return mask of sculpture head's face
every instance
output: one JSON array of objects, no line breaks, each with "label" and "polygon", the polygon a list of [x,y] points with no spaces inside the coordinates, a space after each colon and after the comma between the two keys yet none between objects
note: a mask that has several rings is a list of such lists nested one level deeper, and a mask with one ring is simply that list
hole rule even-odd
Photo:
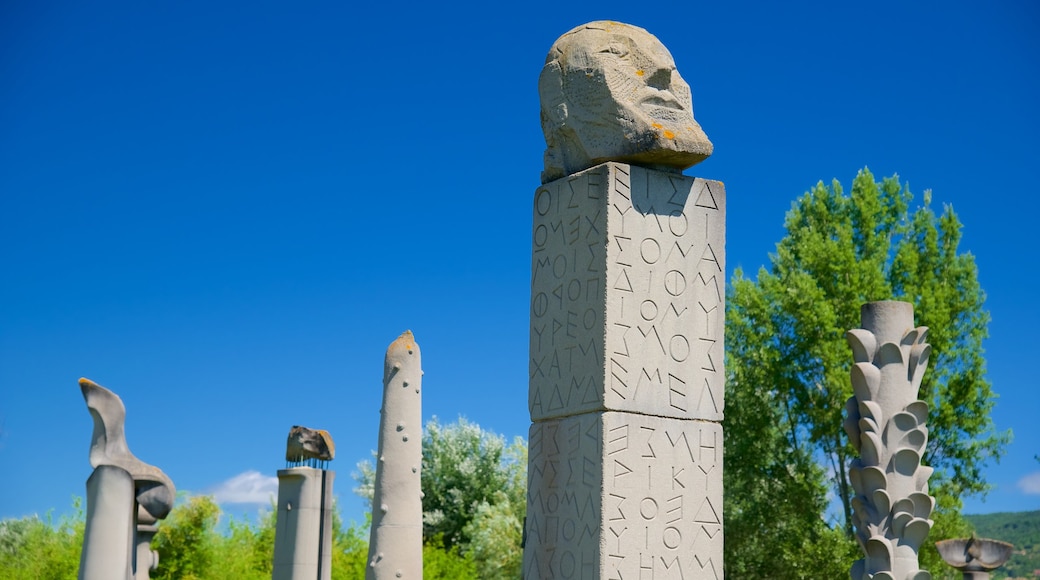
[{"label": "sculpture head's face", "polygon": [[614,22],[594,22],[577,28],[560,37],[550,51],[539,81],[542,124],[547,144],[543,183],[609,160],[632,162],[658,168],[684,169],[711,155],[712,146],[694,118],[690,86],[679,76],[670,53],[656,38],[641,28]]}]

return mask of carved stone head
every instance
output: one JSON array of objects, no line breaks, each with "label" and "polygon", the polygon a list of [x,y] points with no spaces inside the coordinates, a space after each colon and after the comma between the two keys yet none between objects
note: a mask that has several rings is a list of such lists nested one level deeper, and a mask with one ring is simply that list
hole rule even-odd
[{"label": "carved stone head", "polygon": [[670,53],[655,37],[642,28],[616,22],[598,21],[580,26],[561,36],[551,48],[539,79],[542,127],[547,146],[542,182],[546,183],[606,161],[618,161],[678,172],[711,156],[713,146],[694,118],[690,86],[679,75]]}]

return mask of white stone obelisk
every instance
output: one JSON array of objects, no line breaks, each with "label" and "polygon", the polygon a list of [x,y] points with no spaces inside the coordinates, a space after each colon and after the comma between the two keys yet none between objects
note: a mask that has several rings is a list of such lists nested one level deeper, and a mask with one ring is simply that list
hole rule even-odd
[{"label": "white stone obelisk", "polygon": [[384,391],[379,433],[372,522],[366,580],[422,580],[422,499],[420,471],[422,462],[421,387],[422,374],[420,349],[411,332],[406,331],[390,345],[386,353],[384,368]]},{"label": "white stone obelisk", "polygon": [[336,472],[307,466],[298,466],[277,471],[279,486],[277,505],[277,523],[272,580],[331,580],[333,494],[331,489]]}]

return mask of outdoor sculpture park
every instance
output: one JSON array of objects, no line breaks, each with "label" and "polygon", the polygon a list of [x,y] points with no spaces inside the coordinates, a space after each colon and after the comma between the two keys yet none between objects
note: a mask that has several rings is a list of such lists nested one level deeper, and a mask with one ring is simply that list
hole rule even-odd
[{"label": "outdoor sculpture park", "polygon": [[723,305],[725,190],[721,182],[683,176],[680,171],[710,156],[713,147],[694,118],[690,90],[664,46],[644,29],[615,22],[591,22],[562,35],[551,48],[539,80],[542,126],[547,146],[541,186],[534,193],[529,406],[531,418],[523,578],[637,578],[644,577],[721,578],[723,571],[722,531]]},{"label": "outdoor sculpture park", "polygon": [[86,525],[79,574],[80,580],[149,579],[149,571],[158,565],[158,555],[150,549],[150,541],[156,530],[155,523],[168,515],[173,506],[175,495],[173,483],[160,469],[139,460],[129,451],[124,430],[126,411],[120,398],[111,391],[85,378],[80,378],[79,385],[94,424],[89,456],[91,466],[96,468],[87,481],[87,504]]},{"label": "outdoor sculpture park", "polygon": [[[552,45],[538,81],[541,121],[546,145],[543,170],[533,196],[528,409],[531,418],[521,576],[526,579],[724,578],[723,451],[726,190],[720,181],[682,175],[684,170],[711,156],[714,147],[693,115],[692,93],[662,42],[640,27],[598,20],[570,30]],[[936,502],[927,489],[932,468],[921,464],[928,441],[928,405],[917,398],[931,353],[925,326],[915,326],[912,304],[885,300],[861,305],[861,327],[846,333],[853,360],[844,429],[859,456],[849,464],[855,535],[864,557],[850,563],[852,580],[928,580],[918,558],[931,529]],[[80,579],[147,579],[159,560],[149,543],[173,506],[175,490],[168,476],[130,454],[124,435],[125,408],[117,395],[83,378],[81,389],[94,421]],[[365,575],[366,580],[423,578],[422,354],[410,330],[389,344],[384,361],[383,393]],[[285,469],[279,470],[271,579],[333,578],[333,441],[329,433],[296,425],[286,438]],[[938,542],[943,558],[968,578],[984,578],[1008,559],[1010,544],[976,538]]]}]

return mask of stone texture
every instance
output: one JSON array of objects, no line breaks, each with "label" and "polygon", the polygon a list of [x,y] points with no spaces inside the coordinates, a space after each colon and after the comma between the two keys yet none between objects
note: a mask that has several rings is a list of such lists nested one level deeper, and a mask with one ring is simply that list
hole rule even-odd
[{"label": "stone texture", "polygon": [[535,194],[533,237],[529,408],[533,421],[598,410],[622,410],[676,418],[721,420],[723,415],[724,242],[725,190],[721,183],[616,163],[608,163],[538,188]]},{"label": "stone texture", "polygon": [[606,161],[618,161],[678,172],[699,162],[711,155],[714,148],[693,116],[692,91],[676,70],[672,56],[659,40],[642,28],[616,22],[598,21],[579,26],[560,37],[550,50],[539,80],[542,126],[547,146],[542,182],[546,183]]},{"label": "stone texture", "polygon": [[864,304],[861,309],[862,328],[850,330],[846,335],[855,360],[850,373],[854,395],[847,401],[844,427],[860,456],[851,462],[849,474],[854,493],[852,503],[857,540],[866,556],[852,564],[851,575],[852,580],[926,580],[932,576],[919,568],[918,553],[933,523],[929,517],[936,501],[928,493],[927,481],[933,470],[920,464],[927,441],[927,404],[917,399],[931,348],[925,341],[928,328],[914,326],[913,305],[903,302],[883,301]]},{"label": "stone texture", "polygon": [[292,426],[287,439],[286,462],[301,463],[308,460],[327,461],[334,459],[335,451],[335,446],[330,434],[324,430],[314,430],[300,426]]},{"label": "stone texture", "polygon": [[716,422],[684,420],[618,412],[584,414],[534,423],[530,432],[529,511],[526,525],[525,578],[723,578],[722,500],[722,427]]},{"label": "stone texture", "polygon": [[333,484],[335,472],[303,466],[278,470],[279,487],[277,505],[277,523],[272,580],[331,580],[332,544]]},{"label": "stone texture", "polygon": [[139,506],[137,513],[134,561],[134,580],[149,580],[151,571],[157,570],[159,559],[158,552],[151,549],[151,541],[158,530],[157,520],[143,508]]},{"label": "stone texture", "polygon": [[601,579],[628,578],[721,579],[723,574],[722,464],[725,187],[720,183],[611,161],[542,186],[534,193],[529,406],[533,423],[529,441],[528,517],[525,526],[524,577]]},{"label": "stone texture", "polygon": [[372,521],[366,580],[422,580],[422,499],[420,471],[422,462],[421,387],[422,375],[420,350],[411,331],[407,331],[388,346],[384,364],[383,397],[378,444]]}]

